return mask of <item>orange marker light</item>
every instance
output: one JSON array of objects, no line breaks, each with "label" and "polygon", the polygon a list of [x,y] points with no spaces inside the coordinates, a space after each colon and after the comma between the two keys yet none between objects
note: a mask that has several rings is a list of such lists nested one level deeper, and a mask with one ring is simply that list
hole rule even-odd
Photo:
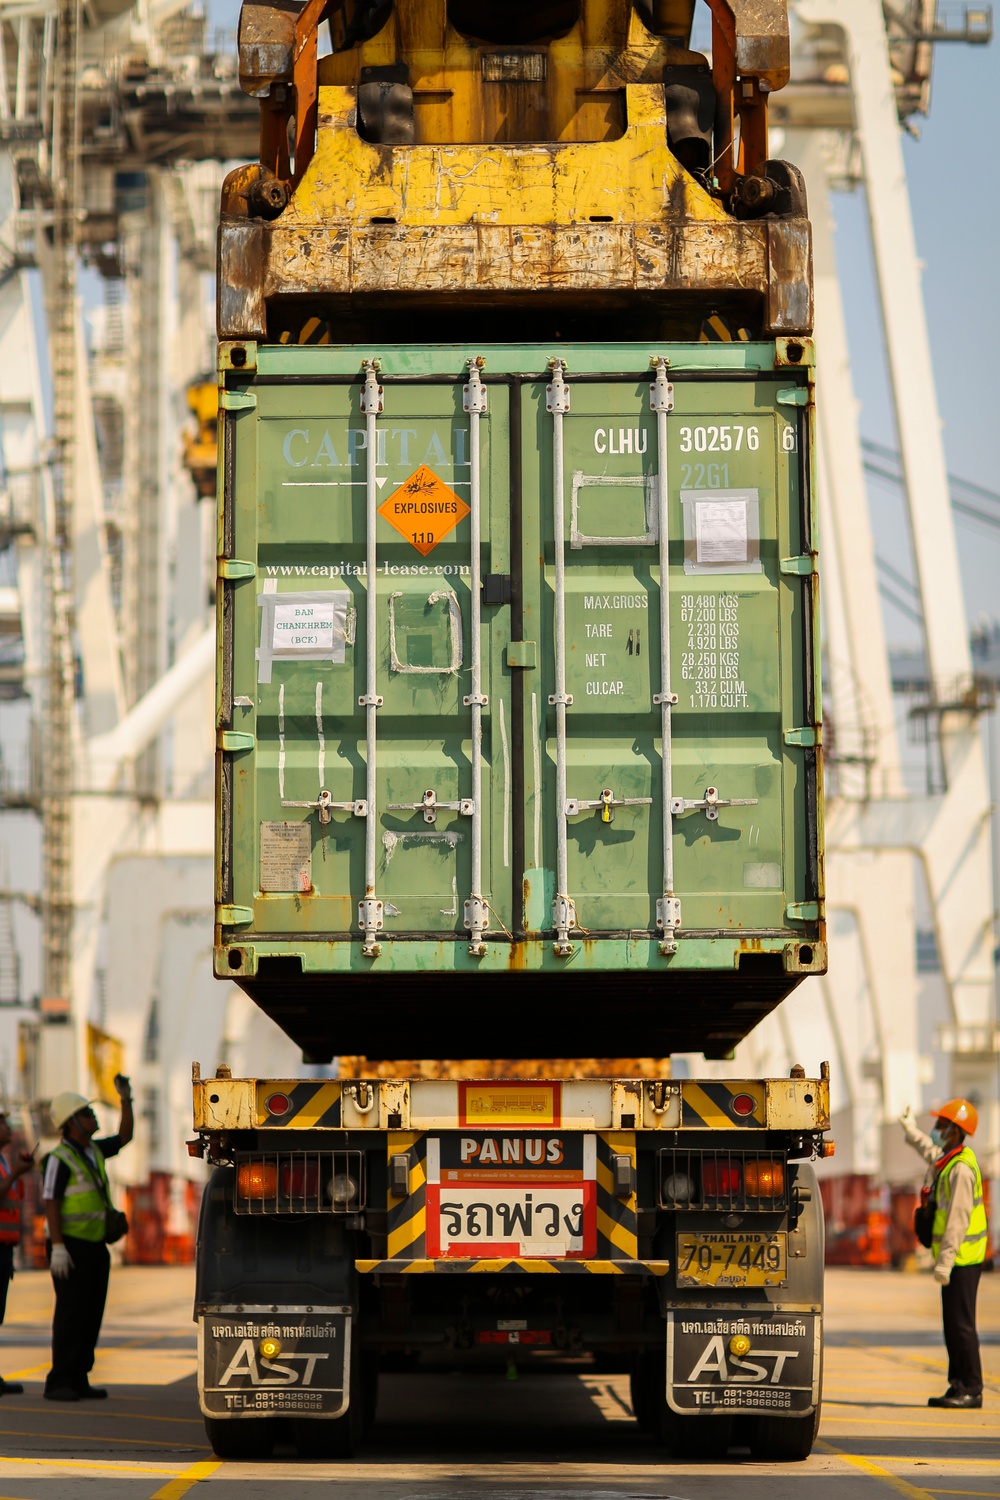
[{"label": "orange marker light", "polygon": [[249,1199],[275,1198],[277,1190],[277,1171],[274,1165],[263,1162],[244,1162],[239,1165],[237,1175],[237,1196]]}]

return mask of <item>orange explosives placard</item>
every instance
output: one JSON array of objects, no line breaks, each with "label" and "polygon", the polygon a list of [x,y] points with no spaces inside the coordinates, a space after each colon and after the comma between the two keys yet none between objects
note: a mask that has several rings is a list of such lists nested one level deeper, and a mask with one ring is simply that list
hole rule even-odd
[{"label": "orange explosives placard", "polygon": [[470,511],[469,505],[426,465],[421,465],[379,508],[379,513],[425,557]]}]

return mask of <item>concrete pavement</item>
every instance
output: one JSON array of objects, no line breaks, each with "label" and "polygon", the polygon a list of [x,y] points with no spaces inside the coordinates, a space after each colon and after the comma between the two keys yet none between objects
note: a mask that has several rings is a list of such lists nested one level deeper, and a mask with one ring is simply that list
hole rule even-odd
[{"label": "concrete pavement", "polygon": [[984,1277],[980,1308],[988,1391],[982,1412],[959,1413],[927,1409],[926,1398],[946,1385],[937,1291],[929,1277],[834,1269],[828,1274],[828,1331],[823,1422],[817,1451],[805,1464],[778,1466],[754,1463],[734,1450],[724,1461],[675,1465],[639,1430],[630,1413],[627,1378],[585,1370],[578,1374],[530,1374],[510,1383],[498,1374],[389,1375],[382,1378],[377,1421],[359,1459],[346,1464],[300,1464],[287,1454],[265,1464],[219,1463],[208,1450],[194,1390],[195,1338],[190,1316],[193,1276],[188,1268],[117,1268],[94,1381],[112,1389],[109,1401],[60,1406],[42,1401],[52,1297],[48,1275],[22,1272],[13,1285],[0,1341],[0,1372],[25,1384],[25,1396],[0,1400],[0,1500],[182,1500],[271,1499],[320,1487],[339,1500],[530,1500],[815,1500],[887,1500],[892,1493],[920,1500],[951,1496],[1000,1498],[1000,1275]]}]

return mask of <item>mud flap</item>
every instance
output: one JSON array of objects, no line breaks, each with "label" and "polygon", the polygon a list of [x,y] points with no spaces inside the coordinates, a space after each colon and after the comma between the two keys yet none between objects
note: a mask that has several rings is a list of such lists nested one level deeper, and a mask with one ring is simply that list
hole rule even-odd
[{"label": "mud flap", "polygon": [[222,1306],[206,1310],[198,1319],[199,1397],[202,1414],[211,1418],[242,1418],[278,1415],[330,1418],[341,1416],[349,1406],[351,1321],[349,1308]]},{"label": "mud flap", "polygon": [[682,1415],[743,1413],[802,1416],[812,1413],[820,1398],[822,1318],[815,1313],[715,1311],[694,1307],[667,1312],[666,1395],[670,1410]]}]

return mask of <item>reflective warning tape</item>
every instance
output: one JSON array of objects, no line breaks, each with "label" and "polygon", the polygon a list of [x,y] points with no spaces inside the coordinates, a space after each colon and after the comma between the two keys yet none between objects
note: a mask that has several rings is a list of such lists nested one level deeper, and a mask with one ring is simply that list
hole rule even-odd
[{"label": "reflective warning tape", "polygon": [[[335,1128],[341,1126],[341,1082],[332,1080],[258,1080],[256,1102],[257,1122],[261,1127],[296,1128]],[[289,1100],[289,1106],[284,1113],[273,1113],[268,1107],[268,1100]]]},{"label": "reflective warning tape", "polygon": [[[390,1263],[394,1257],[418,1259],[426,1254],[426,1137],[423,1133],[395,1132],[387,1136],[387,1246]],[[405,1198],[398,1198],[391,1194],[391,1157],[404,1152],[410,1152],[409,1192]]]},{"label": "reflective warning tape", "polygon": [[[637,1202],[634,1187],[636,1156],[635,1136],[633,1132],[602,1132],[597,1135],[597,1256],[610,1260],[627,1259],[634,1260],[638,1252],[637,1225]],[[633,1172],[633,1190],[627,1199],[615,1196],[612,1162],[612,1156],[626,1156],[630,1158]]]},{"label": "reflective warning tape", "polygon": [[[763,1083],[738,1080],[691,1081],[685,1079],[682,1083],[682,1128],[698,1128],[721,1129],[747,1128],[759,1130],[767,1127],[766,1090]],[[734,1105],[738,1101],[752,1102],[752,1108],[746,1113],[738,1112]]]},{"label": "reflective warning tape", "polygon": [[519,1274],[566,1274],[663,1276],[670,1270],[670,1262],[619,1258],[595,1260],[493,1259],[461,1260],[448,1258],[435,1260],[401,1258],[386,1260],[355,1260],[355,1266],[359,1274]]}]

